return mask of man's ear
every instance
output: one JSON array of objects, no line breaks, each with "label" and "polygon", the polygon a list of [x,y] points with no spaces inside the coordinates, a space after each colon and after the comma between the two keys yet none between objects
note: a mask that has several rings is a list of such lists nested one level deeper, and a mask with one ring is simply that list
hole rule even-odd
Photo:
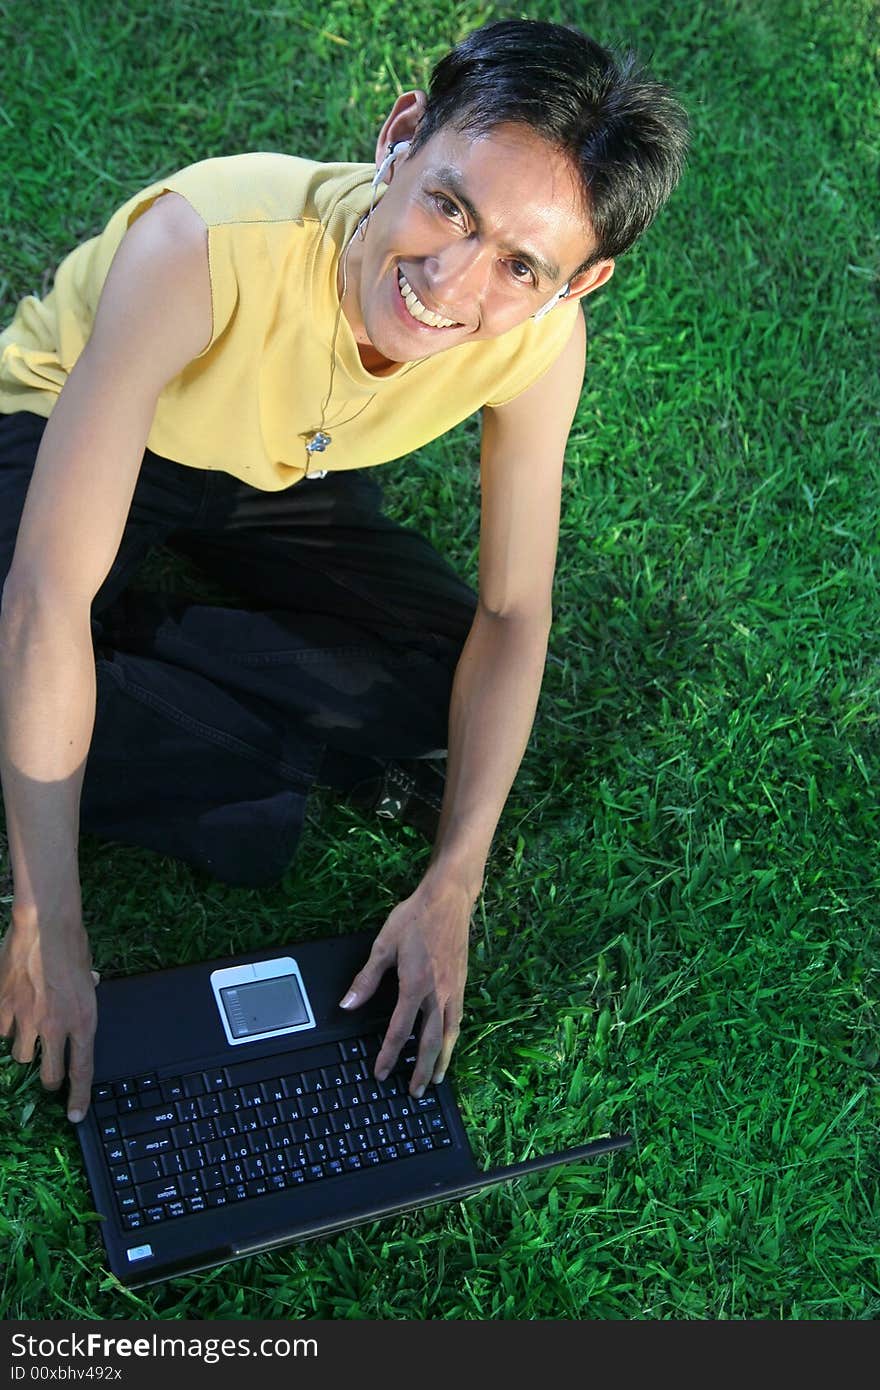
[{"label": "man's ear", "polygon": [[[405,140],[411,140],[426,108],[427,100],[425,92],[421,90],[413,90],[402,94],[398,97],[380,132],[376,146],[375,159],[377,166],[381,165],[388,152],[389,146]],[[393,171],[393,164],[388,171],[388,176],[385,182],[390,182]]]},{"label": "man's ear", "polygon": [[573,276],[569,284],[569,292],[565,297],[567,301],[579,299],[591,293],[609,280],[614,273],[615,263],[614,259],[599,260],[598,262]]}]

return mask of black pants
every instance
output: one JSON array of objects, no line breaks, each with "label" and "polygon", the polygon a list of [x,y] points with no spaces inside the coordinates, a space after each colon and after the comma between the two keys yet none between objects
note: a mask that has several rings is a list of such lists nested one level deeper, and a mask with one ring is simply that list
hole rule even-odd
[{"label": "black pants", "polygon": [[[446,746],[450,682],[474,612],[475,596],[421,536],[382,514],[380,488],[366,472],[342,472],[276,493],[259,491],[223,473],[188,468],[146,452],[117,558],[92,607],[97,676],[97,719],[84,781],[81,825],[87,832],[182,858],[228,883],[269,883],[287,868],[301,832],[307,795],[316,779],[341,786],[376,769],[376,760],[419,757]],[[24,412],[0,417],[0,580],[9,570],[22,508],[45,421]],[[207,604],[184,594],[151,593],[130,585],[149,551],[161,545],[189,559],[231,598]]]}]

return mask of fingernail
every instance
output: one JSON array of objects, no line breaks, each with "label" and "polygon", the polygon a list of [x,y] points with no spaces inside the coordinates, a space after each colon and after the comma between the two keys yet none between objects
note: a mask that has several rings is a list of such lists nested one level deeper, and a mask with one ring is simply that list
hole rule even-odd
[{"label": "fingernail", "polygon": [[416,1098],[422,1098],[425,1090],[425,1086],[419,1086],[413,1093]]},{"label": "fingernail", "polygon": [[340,1007],[345,1008],[349,1008],[353,1006],[356,1001],[357,997],[356,993],[352,991],[349,991],[340,1002]]},{"label": "fingernail", "polygon": [[68,1117],[69,1121],[75,1124],[81,1122],[84,1117],[84,1112],[77,1110],[70,1110],[68,1113]]},{"label": "fingernail", "polygon": [[380,1082],[384,1082],[388,1077],[390,1070],[389,1068],[384,1068],[380,1070],[377,1070],[375,1074],[376,1078]]},{"label": "fingernail", "polygon": [[433,1084],[438,1085],[442,1083],[445,1076],[445,1072],[438,1072],[433,1078]]}]

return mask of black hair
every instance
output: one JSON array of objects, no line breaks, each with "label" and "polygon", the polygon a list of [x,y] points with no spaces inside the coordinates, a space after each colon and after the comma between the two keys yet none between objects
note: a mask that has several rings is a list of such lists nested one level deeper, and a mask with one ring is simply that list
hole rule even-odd
[{"label": "black hair", "polygon": [[617,56],[572,27],[536,21],[504,20],[478,28],[439,61],[431,75],[427,105],[410,146],[413,154],[445,124],[468,134],[482,134],[504,123],[523,124],[567,155],[580,178],[586,213],[596,240],[596,249],[580,268],[624,253],[650,224],[682,176],[688,141],[688,123],[685,111],[666,86],[652,79],[631,52]]}]

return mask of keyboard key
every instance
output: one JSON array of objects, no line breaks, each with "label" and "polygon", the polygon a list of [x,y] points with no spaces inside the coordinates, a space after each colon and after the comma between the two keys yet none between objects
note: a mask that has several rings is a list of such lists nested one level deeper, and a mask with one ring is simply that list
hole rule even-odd
[{"label": "keyboard key", "polygon": [[211,1071],[207,1071],[203,1073],[202,1078],[207,1092],[225,1090],[228,1085],[225,1068],[219,1068]]},{"label": "keyboard key", "polygon": [[137,1229],[141,1227],[145,1224],[145,1219],[143,1215],[139,1210],[122,1216],[122,1224],[124,1229],[129,1230]]},{"label": "keyboard key", "polygon": [[136,1093],[137,1088],[134,1080],[121,1080],[114,1083],[113,1090],[113,1094],[118,1098],[132,1095]]},{"label": "keyboard key", "polygon": [[139,1095],[146,1092],[157,1091],[159,1085],[157,1076],[153,1073],[139,1076],[135,1082]]},{"label": "keyboard key", "polygon": [[159,1089],[163,1100],[168,1101],[174,1101],[184,1098],[183,1084],[181,1078],[170,1078],[161,1082]]},{"label": "keyboard key", "polygon": [[183,1078],[184,1097],[196,1097],[204,1094],[206,1087],[202,1075],[198,1074],[191,1074]]},{"label": "keyboard key", "polygon": [[117,1193],[117,1204],[120,1211],[123,1215],[139,1209],[139,1202],[136,1193],[132,1190],[123,1190]]},{"label": "keyboard key", "polygon": [[92,1098],[94,1102],[102,1102],[112,1100],[113,1096],[113,1085],[105,1084],[100,1085],[95,1085],[92,1089]]},{"label": "keyboard key", "polygon": [[157,1158],[143,1158],[131,1163],[131,1171],[136,1183],[140,1184],[161,1179],[165,1175],[162,1170],[161,1159]]},{"label": "keyboard key", "polygon": [[358,1038],[341,1041],[338,1044],[340,1058],[344,1061],[348,1059],[357,1059],[366,1055],[366,1049],[362,1040]]},{"label": "keyboard key", "polygon": [[165,1106],[145,1109],[121,1117],[119,1122],[121,1134],[127,1138],[147,1133],[152,1130],[165,1129],[170,1125],[175,1125],[179,1119],[174,1106]]},{"label": "keyboard key", "polygon": [[353,1083],[362,1082],[369,1079],[370,1071],[364,1059],[356,1062],[347,1062],[343,1064],[343,1073],[346,1083]]},{"label": "keyboard key", "polygon": [[113,1165],[125,1162],[127,1156],[125,1146],[120,1140],[112,1144],[105,1144],[105,1153],[108,1164]]},{"label": "keyboard key", "polygon": [[207,1206],[213,1208],[226,1205],[228,1200],[225,1188],[219,1187],[206,1192],[205,1198]]},{"label": "keyboard key", "polygon": [[119,1137],[120,1133],[119,1121],[116,1118],[100,1120],[98,1124],[99,1132],[104,1140],[111,1140]]},{"label": "keyboard key", "polygon": [[147,1222],[151,1224],[155,1224],[166,1219],[165,1207],[159,1205],[148,1207],[144,1214]]},{"label": "keyboard key", "polygon": [[384,1101],[392,1097],[396,1097],[407,1093],[407,1083],[401,1076],[393,1075],[378,1083],[379,1092]]},{"label": "keyboard key", "polygon": [[165,1203],[175,1199],[179,1196],[179,1190],[177,1184],[174,1180],[165,1179],[161,1181],[149,1183],[137,1189],[143,1208]]}]

